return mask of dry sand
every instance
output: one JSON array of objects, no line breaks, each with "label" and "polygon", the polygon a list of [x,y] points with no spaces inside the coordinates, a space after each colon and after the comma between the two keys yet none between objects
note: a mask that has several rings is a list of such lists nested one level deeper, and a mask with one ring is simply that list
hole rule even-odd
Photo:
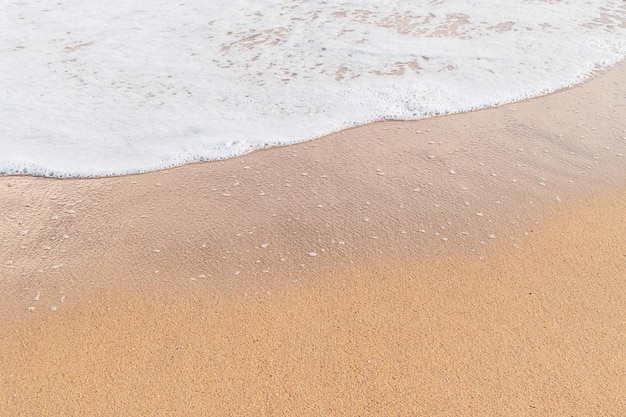
[{"label": "dry sand", "polygon": [[34,415],[417,415],[421,416],[626,415],[626,117],[626,66],[622,64],[582,86],[533,100],[482,111],[415,122],[384,122],[348,130],[308,143],[256,152],[232,160],[197,164],[142,175],[90,180],[61,180],[21,177],[0,177],[0,415]]}]

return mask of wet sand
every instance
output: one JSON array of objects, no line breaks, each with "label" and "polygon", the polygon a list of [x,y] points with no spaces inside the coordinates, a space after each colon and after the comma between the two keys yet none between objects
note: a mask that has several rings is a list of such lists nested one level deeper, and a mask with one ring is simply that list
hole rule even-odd
[{"label": "wet sand", "polygon": [[352,129],[303,144],[261,151],[230,160],[197,164],[134,176],[87,180],[0,177],[0,318],[1,407],[6,415],[487,415],[625,415],[626,261],[626,68],[623,64],[581,86],[541,98],[477,112],[412,122],[383,122]]}]

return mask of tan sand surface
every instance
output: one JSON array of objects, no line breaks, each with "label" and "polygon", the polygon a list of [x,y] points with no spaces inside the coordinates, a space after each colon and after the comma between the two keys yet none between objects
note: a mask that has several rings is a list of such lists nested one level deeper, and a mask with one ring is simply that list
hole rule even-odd
[{"label": "tan sand surface", "polygon": [[541,98],[483,111],[412,122],[386,122],[355,128],[303,144],[266,150],[225,161],[195,164],[142,175],[88,180],[0,177],[0,410],[2,415],[516,415],[626,415],[626,313],[626,65],[621,65],[581,86]]}]

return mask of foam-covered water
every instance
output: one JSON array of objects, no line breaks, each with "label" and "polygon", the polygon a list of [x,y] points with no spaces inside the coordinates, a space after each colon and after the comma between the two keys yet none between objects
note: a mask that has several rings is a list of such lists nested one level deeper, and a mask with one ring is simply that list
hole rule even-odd
[{"label": "foam-covered water", "polygon": [[415,119],[437,114],[465,111],[526,98],[578,83],[596,69],[613,64],[626,56],[626,3],[621,0],[525,0],[307,1],[188,0],[175,2],[90,0],[40,1],[10,0],[0,7],[0,172],[55,176],[104,176],[153,170],[187,162],[231,157],[258,148],[307,140],[345,127],[381,119]]}]

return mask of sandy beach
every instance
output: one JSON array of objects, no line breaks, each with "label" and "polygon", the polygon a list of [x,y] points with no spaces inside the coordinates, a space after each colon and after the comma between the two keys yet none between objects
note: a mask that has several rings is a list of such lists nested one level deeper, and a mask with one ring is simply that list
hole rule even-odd
[{"label": "sandy beach", "polygon": [[343,131],[310,142],[258,151],[236,158],[123,177],[66,180],[0,176],[0,414],[10,416],[106,415],[143,416],[235,415],[616,416],[626,415],[626,138],[626,67],[623,63],[579,86],[535,99],[486,110],[409,122],[380,122]]}]

